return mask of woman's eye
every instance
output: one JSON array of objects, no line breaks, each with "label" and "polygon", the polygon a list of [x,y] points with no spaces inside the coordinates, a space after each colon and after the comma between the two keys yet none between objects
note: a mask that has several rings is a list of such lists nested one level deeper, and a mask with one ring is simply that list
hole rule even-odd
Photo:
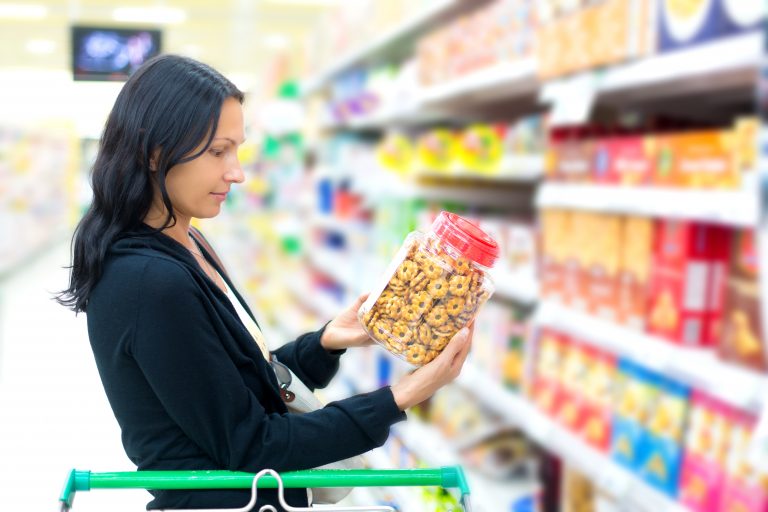
[{"label": "woman's eye", "polygon": [[224,153],[224,151],[222,150],[211,149],[210,152],[213,156],[218,157],[222,156]]}]

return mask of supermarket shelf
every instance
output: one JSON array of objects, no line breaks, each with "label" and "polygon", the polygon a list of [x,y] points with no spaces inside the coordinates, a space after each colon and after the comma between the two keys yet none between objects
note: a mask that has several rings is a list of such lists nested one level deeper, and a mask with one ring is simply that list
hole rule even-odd
[{"label": "supermarket shelf", "polygon": [[622,505],[622,510],[642,512],[685,512],[685,508],[674,500],[657,491],[612,461],[604,454],[588,446],[579,438],[536,409],[529,401],[505,389],[499,384],[486,377],[477,369],[469,365],[465,365],[457,382],[470,391],[485,405],[516,424],[530,436],[544,447],[561,457],[564,461],[578,469],[591,479],[599,488],[616,498]]},{"label": "supermarket shelf", "polygon": [[681,347],[661,338],[630,329],[586,314],[569,309],[551,301],[542,301],[535,318],[536,323],[574,336],[581,341],[620,356],[626,357],[662,374],[705,392],[739,408],[760,412],[764,403],[768,403],[764,398],[768,389],[768,377],[720,360],[711,351]]},{"label": "supermarket shelf", "polygon": [[434,184],[402,180],[394,176],[363,182],[355,182],[355,189],[364,195],[370,205],[386,198],[419,199],[434,201],[453,201],[478,206],[482,206],[529,211],[532,207],[532,197],[530,191],[515,186],[518,182],[477,181],[469,182],[447,179]]},{"label": "supermarket shelf", "polygon": [[415,179],[430,179],[459,182],[475,182],[504,185],[525,184],[534,184],[544,177],[544,157],[540,155],[518,156],[507,157],[502,164],[499,172],[494,173],[472,172],[460,168],[451,172],[441,172],[426,170],[415,173]]},{"label": "supermarket shelf", "polygon": [[757,73],[762,56],[763,33],[759,31],[696,46],[692,48],[653,56],[613,67],[598,73],[598,91],[600,95],[620,95],[624,97],[631,96],[644,99],[665,96],[688,95],[696,91],[711,93],[716,91],[741,87],[752,90],[757,79]]},{"label": "supermarket shelf", "polygon": [[314,266],[345,287],[350,288],[354,288],[354,277],[346,269],[339,265],[340,256],[329,250],[318,249],[311,252],[310,258]]},{"label": "supermarket shelf", "polygon": [[[434,467],[461,464],[461,458],[451,443],[447,441],[438,429],[419,420],[409,419],[409,421],[393,425],[393,431],[409,449],[428,465]],[[500,506],[506,510],[508,504],[528,497],[535,493],[539,490],[539,485],[534,481],[518,480],[502,480],[496,481],[465,467],[465,472],[470,486],[473,509],[479,512],[497,512]]]},{"label": "supermarket shelf", "polygon": [[522,97],[535,94],[539,86],[536,76],[536,61],[532,58],[511,62],[507,62],[473,72],[459,78],[440,84],[424,88],[418,94],[418,104],[429,107],[446,106],[463,103],[473,99],[487,100],[492,99]]},{"label": "supermarket shelf", "polygon": [[327,230],[331,230],[349,236],[360,232],[365,228],[365,223],[359,220],[345,219],[339,219],[339,218],[329,214],[316,214],[310,220],[310,224],[311,226]]},{"label": "supermarket shelf", "polygon": [[399,126],[416,126],[439,122],[454,117],[447,114],[434,111],[426,110],[424,106],[415,103],[407,107],[401,107],[398,109],[389,109],[378,111],[363,117],[353,118],[345,122],[338,125],[337,128],[351,130],[382,130],[390,127]]},{"label": "supermarket shelf", "polygon": [[298,279],[293,279],[286,282],[286,286],[295,298],[302,304],[314,312],[323,320],[332,319],[341,311],[343,306],[337,302],[330,296],[322,291],[314,290],[309,284]]},{"label": "supermarket shelf", "polygon": [[527,276],[507,273],[495,272],[492,271],[491,276],[495,286],[495,296],[514,301],[526,305],[534,304],[538,300],[539,288],[538,284],[532,276]]},{"label": "supermarket shelf", "polygon": [[305,96],[318,91],[336,76],[361,64],[380,61],[390,56],[399,49],[405,48],[409,50],[419,35],[425,33],[433,27],[440,25],[468,10],[480,7],[487,0],[434,0],[420,12],[364,45],[346,54],[325,71],[302,85],[302,91]]},{"label": "supermarket shelf", "polygon": [[758,219],[758,196],[756,192],[748,189],[735,191],[719,190],[693,190],[573,184],[547,183],[538,188],[536,203],[538,207],[564,208],[646,216],[695,220],[744,227],[755,226]]}]

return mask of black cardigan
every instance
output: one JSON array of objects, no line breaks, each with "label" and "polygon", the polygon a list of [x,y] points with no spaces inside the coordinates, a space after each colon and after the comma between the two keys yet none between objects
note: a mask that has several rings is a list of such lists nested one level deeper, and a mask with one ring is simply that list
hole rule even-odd
[{"label": "black cardigan", "polygon": [[[121,430],[124,449],[139,470],[218,469],[256,472],[265,468],[283,471],[309,469],[365,452],[385,443],[391,425],[406,418],[398,408],[388,387],[328,404],[323,409],[306,414],[289,414],[279,395],[275,375],[243,325],[225,294],[209,279],[186,248],[166,235],[156,234],[144,225],[139,232],[115,242],[109,251],[102,274],[87,304],[88,334],[103,385]],[[273,352],[310,388],[325,387],[338,369],[340,353],[328,353],[319,343],[322,330],[304,335]],[[247,503],[250,491],[217,490],[213,491],[152,491],[155,498],[147,508],[203,508],[242,507]],[[289,505],[306,507],[306,491],[287,489]],[[255,510],[268,503],[277,506],[275,490],[261,490]],[[208,261],[224,274],[206,253]],[[228,287],[236,289],[225,275]]]}]

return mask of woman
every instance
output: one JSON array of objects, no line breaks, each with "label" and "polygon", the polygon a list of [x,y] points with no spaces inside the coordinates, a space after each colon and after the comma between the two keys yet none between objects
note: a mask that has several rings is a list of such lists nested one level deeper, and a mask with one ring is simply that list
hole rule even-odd
[{"label": "woman", "polygon": [[[256,472],[267,467],[279,471],[310,469],[359,454],[384,444],[392,424],[405,419],[404,410],[424,400],[458,375],[471,344],[466,330],[457,335],[438,358],[390,387],[340,400],[308,414],[289,414],[269,359],[278,359],[312,390],[327,385],[336,372],[345,349],[370,344],[355,315],[363,297],[319,331],[306,334],[270,354],[251,311],[203,240],[198,242],[190,228],[190,219],[216,217],[231,187],[245,180],[236,153],[244,138],[242,94],[232,83],[207,65],[182,57],[166,55],[148,61],[125,83],[108,118],[93,171],[94,201],[78,226],[73,241],[73,262],[69,287],[59,297],[59,302],[87,315],[90,342],[105,390],[122,431],[123,448],[139,470],[218,469]],[[147,508],[241,507],[249,500],[249,491],[231,490],[157,491]],[[286,490],[289,505],[307,506],[306,490]],[[256,510],[266,503],[277,505],[276,491],[260,491]]]}]

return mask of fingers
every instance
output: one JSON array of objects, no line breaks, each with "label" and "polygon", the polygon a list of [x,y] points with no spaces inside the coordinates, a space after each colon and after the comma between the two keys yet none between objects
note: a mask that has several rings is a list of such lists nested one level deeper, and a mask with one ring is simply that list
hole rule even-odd
[{"label": "fingers", "polygon": [[469,330],[465,327],[457,332],[446,346],[444,350],[441,352],[440,356],[444,356],[448,359],[453,359],[462,349],[466,345],[468,345],[469,335]]},{"label": "fingers", "polygon": [[468,332],[468,335],[466,341],[461,347],[459,351],[454,358],[453,362],[459,370],[463,366],[464,362],[465,362],[471,347],[471,336]]},{"label": "fingers", "polygon": [[473,319],[472,322],[466,326],[468,328],[469,332],[469,339],[472,340],[474,332],[475,325]]},{"label": "fingers", "polygon": [[352,309],[358,310],[360,307],[368,298],[370,293],[364,293],[358,297],[352,307]]}]

